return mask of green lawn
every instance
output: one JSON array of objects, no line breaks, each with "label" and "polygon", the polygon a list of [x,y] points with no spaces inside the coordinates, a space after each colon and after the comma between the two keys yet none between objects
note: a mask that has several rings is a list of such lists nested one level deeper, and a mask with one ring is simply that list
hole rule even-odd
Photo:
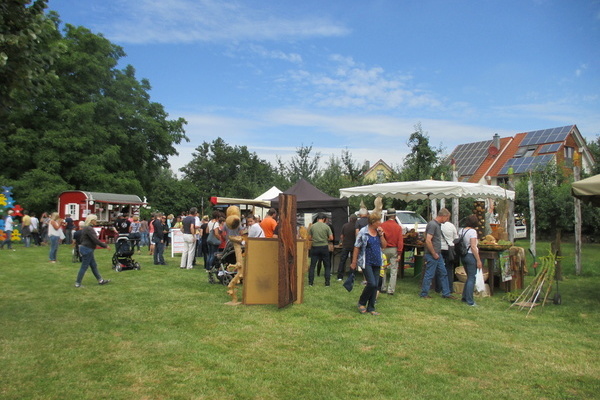
[{"label": "green lawn", "polygon": [[[203,269],[179,270],[178,259],[167,258],[168,266],[154,266],[148,253],[134,257],[143,265],[140,271],[115,272],[109,267],[112,251],[96,250],[102,276],[113,281],[107,286],[98,286],[89,270],[80,289],[73,287],[79,265],[70,262],[70,248],[61,245],[58,264],[47,262],[48,247],[0,251],[0,399],[377,399],[587,399],[600,397],[600,364],[598,346],[600,342],[600,244],[584,245],[584,277],[573,276],[572,245],[564,245],[566,278],[560,285],[563,304],[536,308],[528,318],[503,300],[501,290],[494,297],[477,300],[481,307],[473,308],[435,296],[431,301],[418,298],[418,280],[409,277],[399,282],[396,296],[382,296],[377,304],[382,316],[360,315],[355,308],[361,287],[348,294],[336,280],[328,289],[318,277],[314,287],[305,287],[305,303],[279,310],[274,306],[228,306],[225,286],[209,284]],[[538,255],[542,252],[547,243],[540,244]]]}]

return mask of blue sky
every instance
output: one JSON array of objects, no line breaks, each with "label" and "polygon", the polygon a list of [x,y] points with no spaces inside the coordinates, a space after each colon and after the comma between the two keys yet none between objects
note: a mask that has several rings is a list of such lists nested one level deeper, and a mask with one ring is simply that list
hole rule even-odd
[{"label": "blue sky", "polygon": [[84,26],[123,47],[127,55],[121,65],[131,64],[136,69],[138,79],[147,78],[152,85],[151,100],[163,104],[171,118],[184,117],[190,142],[177,147],[180,155],[171,159],[174,171],[189,162],[196,146],[221,136],[229,145],[245,145],[261,158],[274,163],[277,156],[288,161],[298,147],[312,145],[322,156],[322,165],[332,155],[339,156],[346,147],[358,162],[383,160],[392,165],[400,165],[407,152],[407,140],[418,122],[428,134],[432,145],[444,147],[448,155],[457,144],[491,139],[495,132],[508,137],[520,132],[577,124],[583,136],[594,141],[600,132],[600,0],[238,0],[49,0],[49,9],[59,12],[63,23]]}]

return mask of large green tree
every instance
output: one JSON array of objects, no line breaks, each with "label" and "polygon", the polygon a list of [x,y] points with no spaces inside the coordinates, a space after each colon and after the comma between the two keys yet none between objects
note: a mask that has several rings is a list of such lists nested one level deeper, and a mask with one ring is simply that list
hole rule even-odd
[{"label": "large green tree", "polygon": [[47,0],[37,0],[32,3],[30,0],[2,0],[0,4],[0,117],[19,105],[14,98],[15,92],[19,91],[34,94],[44,85],[54,80],[53,63],[62,50],[60,43],[56,40],[59,34],[53,21],[45,16],[44,11],[47,6]]},{"label": "large green tree", "polygon": [[277,160],[277,168],[280,175],[286,178],[289,185],[294,185],[299,179],[304,179],[314,184],[320,176],[321,173],[320,166],[321,153],[317,152],[312,156],[313,145],[307,146],[302,145],[296,149],[296,155],[293,156],[289,162],[283,162],[279,157]]},{"label": "large green tree", "polygon": [[428,134],[423,131],[420,123],[414,126],[415,130],[410,136],[407,143],[409,150],[409,154],[405,157],[400,176],[402,181],[414,181],[430,179],[440,179],[443,173],[447,172],[448,168],[442,164],[443,160],[441,156],[443,148],[435,148],[431,146]]},{"label": "large green tree", "polygon": [[193,154],[193,160],[181,169],[185,179],[197,187],[202,196],[207,200],[212,196],[233,197],[251,199],[256,197],[276,183],[276,174],[271,164],[261,159],[253,152],[248,151],[247,146],[232,146],[228,144],[221,138],[217,138],[212,143],[204,142],[196,148]]},{"label": "large green tree", "polygon": [[149,95],[150,85],[148,81],[136,79],[133,66],[117,69],[118,61],[125,55],[122,48],[85,28],[67,25],[62,36],[57,39],[66,50],[53,64],[58,79],[32,96],[30,92],[15,90],[14,95],[23,107],[9,113],[5,127],[1,132],[0,156],[5,167],[1,177],[13,185],[15,196],[29,208],[42,209],[52,207],[60,190],[75,189],[144,195],[152,189],[155,176],[164,168],[169,166],[168,157],[177,154],[174,145],[186,139],[183,127],[185,122],[182,118],[170,120],[162,105],[151,101]]}]

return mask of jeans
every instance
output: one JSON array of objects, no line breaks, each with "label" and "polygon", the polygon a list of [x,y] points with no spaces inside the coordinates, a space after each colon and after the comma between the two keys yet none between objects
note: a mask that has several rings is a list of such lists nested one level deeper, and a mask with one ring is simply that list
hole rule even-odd
[{"label": "jeans", "polygon": [[12,249],[12,231],[8,230],[9,231],[5,231],[6,237],[6,239],[0,244],[0,248],[3,248],[6,243],[8,249]]},{"label": "jeans", "polygon": [[164,258],[164,251],[165,245],[163,241],[159,240],[154,240],[153,238],[154,245],[155,243],[154,253],[153,255],[154,265],[164,265],[166,264]]},{"label": "jeans", "polygon": [[144,246],[149,246],[150,244],[149,237],[149,233],[147,232],[140,232],[141,236],[139,245],[143,247]]},{"label": "jeans", "polygon": [[80,269],[77,276],[76,283],[81,284],[83,277],[89,266],[90,268],[91,266],[92,272],[98,281],[103,280],[98,270],[96,261],[94,255],[94,249],[89,248],[85,246],[79,245],[79,251],[81,256],[82,262]]},{"label": "jeans", "polygon": [[397,280],[398,268],[398,251],[397,247],[388,247],[382,250],[389,261],[389,268],[390,276],[389,283],[386,284],[387,271],[383,278],[382,291],[392,294],[395,292]]},{"label": "jeans", "polygon": [[466,302],[467,304],[472,305],[475,303],[473,298],[474,294],[475,282],[477,270],[477,266],[475,258],[472,253],[468,253],[467,255],[462,258],[463,265],[467,274],[467,280],[464,286],[462,296],[462,300]]},{"label": "jeans", "polygon": [[49,236],[50,246],[49,260],[52,261],[56,261],[57,257],[57,252],[60,239],[59,236]]},{"label": "jeans", "polygon": [[213,245],[209,243],[208,242],[208,246],[207,265],[205,265],[205,269],[210,270],[213,266],[215,258],[215,253],[218,251],[219,245]]},{"label": "jeans", "polygon": [[325,268],[325,283],[327,286],[330,284],[331,266],[331,262],[330,258],[328,244],[323,246],[313,246],[311,249],[311,262],[309,270],[309,283],[311,286],[314,282],[315,268],[318,261],[323,261]]},{"label": "jeans", "polygon": [[375,305],[379,283],[379,278],[380,266],[366,266],[363,270],[363,274],[367,282],[367,284],[363,290],[359,299],[358,304],[367,307],[367,311],[370,312],[375,310]]},{"label": "jeans", "polygon": [[340,256],[340,262],[338,267],[337,276],[338,279],[343,279],[344,276],[347,259],[352,257],[353,248],[343,248],[341,253]]},{"label": "jeans", "polygon": [[190,234],[183,234],[183,251],[180,264],[180,268],[192,269],[192,264],[194,260],[196,239],[194,235]]},{"label": "jeans", "polygon": [[447,274],[443,258],[440,254],[438,260],[434,259],[432,255],[426,252],[425,256],[426,264],[424,276],[420,296],[423,297],[427,296],[433,279],[437,271],[440,277],[442,288],[442,294],[445,298],[451,295],[448,284]]},{"label": "jeans", "polygon": [[[453,285],[455,272],[454,271],[454,261],[450,261],[449,258],[449,251],[447,250],[442,250],[441,253],[444,259],[447,275],[448,282],[450,291],[453,291]],[[438,284],[438,291],[441,290],[441,279],[437,273],[436,276]]]},{"label": "jeans", "polygon": [[65,229],[65,239],[64,243],[67,244],[71,244],[72,242],[72,229]]}]

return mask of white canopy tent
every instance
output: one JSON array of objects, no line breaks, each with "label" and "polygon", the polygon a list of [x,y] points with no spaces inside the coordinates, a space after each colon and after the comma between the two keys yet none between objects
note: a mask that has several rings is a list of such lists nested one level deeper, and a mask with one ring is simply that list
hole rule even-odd
[{"label": "white canopy tent", "polygon": [[405,201],[434,199],[455,198],[502,199],[514,200],[515,196],[515,191],[505,189],[498,186],[484,185],[475,183],[429,180],[422,181],[396,182],[384,183],[340,189],[340,198],[356,196],[371,195],[400,199]]},{"label": "white canopy tent", "polygon": [[[500,200],[507,199],[512,203],[515,198],[515,192],[498,186],[486,185],[464,182],[450,181],[424,180],[422,181],[394,182],[384,183],[340,189],[340,197],[346,197],[370,195],[385,197],[390,197],[406,201],[419,200],[432,200],[432,202],[439,199],[454,198],[467,198]],[[508,220],[508,224],[509,240],[514,240],[514,216],[509,211]],[[458,204],[457,202],[453,221],[454,225],[458,225]]]}]

